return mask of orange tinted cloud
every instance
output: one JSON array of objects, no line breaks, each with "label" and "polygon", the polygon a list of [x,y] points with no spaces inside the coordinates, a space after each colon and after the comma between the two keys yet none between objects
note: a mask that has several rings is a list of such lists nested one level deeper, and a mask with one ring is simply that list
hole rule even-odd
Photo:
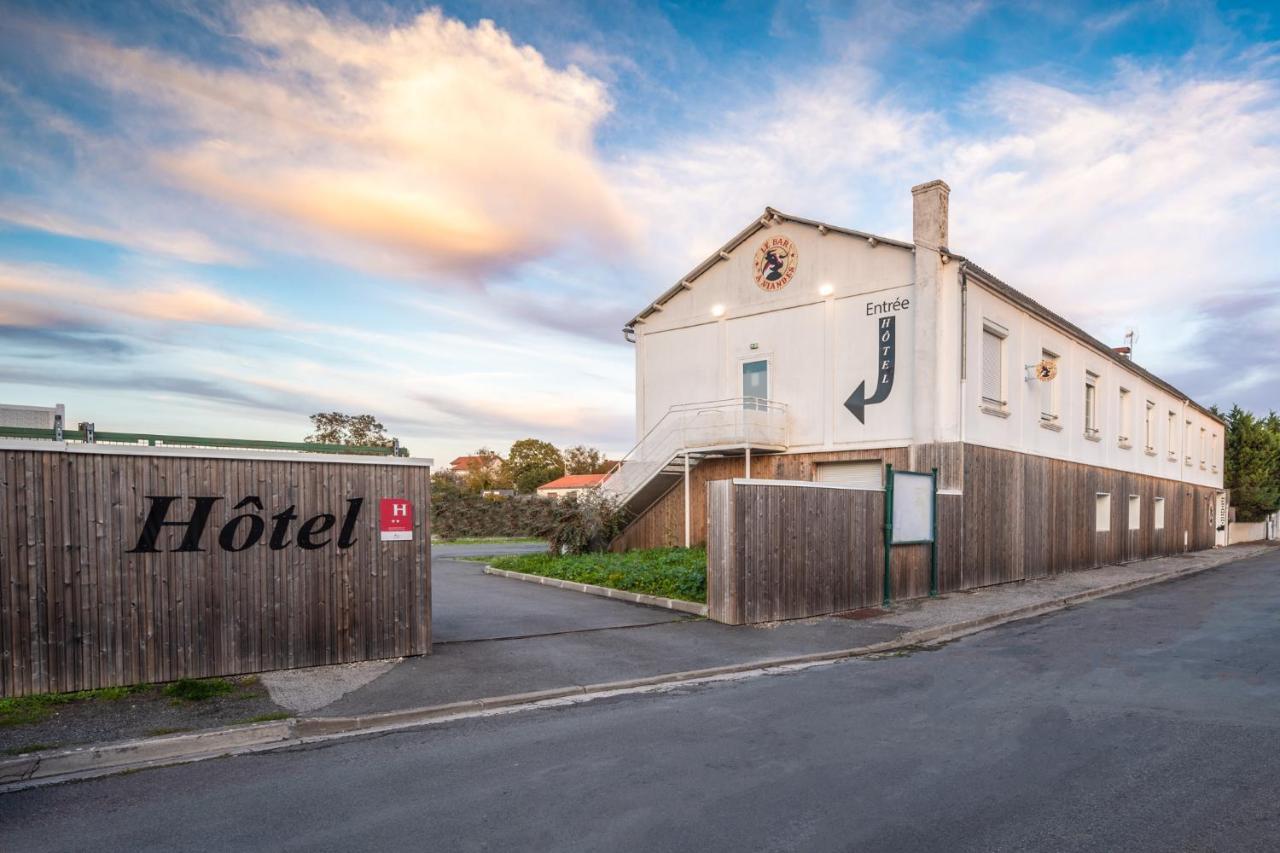
[{"label": "orange tinted cloud", "polygon": [[42,326],[100,324],[104,315],[145,321],[243,327],[269,325],[269,315],[255,305],[228,297],[203,285],[179,283],[136,288],[119,288],[53,267],[0,264],[0,323],[19,326]]},{"label": "orange tinted cloud", "polygon": [[245,60],[235,68],[207,66],[152,50],[127,48],[93,38],[74,37],[79,71],[147,106],[141,136],[153,138],[153,163],[175,184],[313,238],[290,243],[293,248],[404,269],[482,273],[546,254],[569,242],[614,249],[633,240],[634,226],[600,169],[593,146],[594,131],[611,107],[602,84],[575,68],[554,69],[532,48],[520,47],[489,21],[469,27],[432,9],[399,24],[376,25],[287,4],[236,7],[230,23]]}]

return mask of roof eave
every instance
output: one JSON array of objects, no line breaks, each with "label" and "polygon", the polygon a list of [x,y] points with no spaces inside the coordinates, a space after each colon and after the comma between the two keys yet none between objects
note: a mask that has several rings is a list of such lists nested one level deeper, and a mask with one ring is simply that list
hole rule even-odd
[{"label": "roof eave", "polygon": [[683,290],[691,289],[691,283],[723,259],[723,253],[729,253],[760,230],[784,222],[793,222],[823,230],[907,249],[914,249],[914,244],[791,215],[767,206],[763,214],[723,245],[635,316],[623,329],[624,333],[634,330],[635,326],[656,311],[661,310],[661,306]]},{"label": "roof eave", "polygon": [[974,273],[979,283],[1069,335],[1076,338],[1113,362],[1131,371],[1184,402],[1225,427],[1223,418],[1197,402],[1184,392],[1119,353],[1081,328],[1000,279],[991,273],[965,257],[943,247],[944,252],[950,257],[961,262],[966,273]]}]

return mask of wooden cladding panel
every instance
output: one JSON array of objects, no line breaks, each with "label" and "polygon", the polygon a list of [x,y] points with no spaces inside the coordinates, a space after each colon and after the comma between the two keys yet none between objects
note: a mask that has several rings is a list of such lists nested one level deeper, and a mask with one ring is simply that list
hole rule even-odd
[{"label": "wooden cladding panel", "polygon": [[[393,657],[430,652],[429,469],[418,466],[2,450],[0,460],[0,695],[14,696]],[[149,511],[148,495],[178,495],[167,520],[190,519],[194,496],[218,496],[197,552],[174,553],[184,529],[166,526],[157,540],[162,553],[131,553]],[[325,535],[336,541],[348,498],[364,498],[352,547],[303,550],[296,541],[302,523],[325,512],[338,517]],[[219,549],[216,539],[227,521],[246,512],[233,506],[249,494],[262,499],[265,530],[259,543],[237,553]],[[414,540],[380,542],[377,504],[381,497],[405,498],[414,505]],[[268,548],[273,514],[295,505],[288,547]]]},{"label": "wooden cladding panel", "polygon": [[[964,558],[963,589],[1214,547],[1214,531],[1211,510],[1216,489],[1169,480],[974,445],[965,445]],[[1096,494],[1110,494],[1110,531],[1096,531]],[[1133,494],[1140,500],[1140,529],[1129,531],[1129,497]],[[1165,530],[1154,529],[1155,497],[1165,498]]]},{"label": "wooden cladding panel", "polygon": [[707,490],[713,534],[708,553],[708,600],[711,619],[732,624],[748,624],[807,617],[861,608],[879,603],[882,595],[883,545],[883,496],[881,492],[785,485],[734,484],[724,480],[710,483]]}]

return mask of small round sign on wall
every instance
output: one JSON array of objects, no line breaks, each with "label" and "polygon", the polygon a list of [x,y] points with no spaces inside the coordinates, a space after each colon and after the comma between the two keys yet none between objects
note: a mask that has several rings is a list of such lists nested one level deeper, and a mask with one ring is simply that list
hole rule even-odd
[{"label": "small round sign on wall", "polygon": [[796,270],[798,255],[795,245],[789,238],[780,235],[767,238],[756,251],[753,266],[755,283],[762,289],[768,291],[780,290],[792,280]]}]

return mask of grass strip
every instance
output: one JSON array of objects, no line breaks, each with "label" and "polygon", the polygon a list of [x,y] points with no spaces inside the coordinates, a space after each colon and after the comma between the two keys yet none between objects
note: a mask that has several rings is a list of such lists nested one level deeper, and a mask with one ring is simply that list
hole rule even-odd
[{"label": "grass strip", "polygon": [[706,554],[705,549],[661,548],[629,551],[624,553],[605,553],[565,556],[557,556],[545,553],[497,556],[487,561],[495,568],[699,603],[706,603]]}]

